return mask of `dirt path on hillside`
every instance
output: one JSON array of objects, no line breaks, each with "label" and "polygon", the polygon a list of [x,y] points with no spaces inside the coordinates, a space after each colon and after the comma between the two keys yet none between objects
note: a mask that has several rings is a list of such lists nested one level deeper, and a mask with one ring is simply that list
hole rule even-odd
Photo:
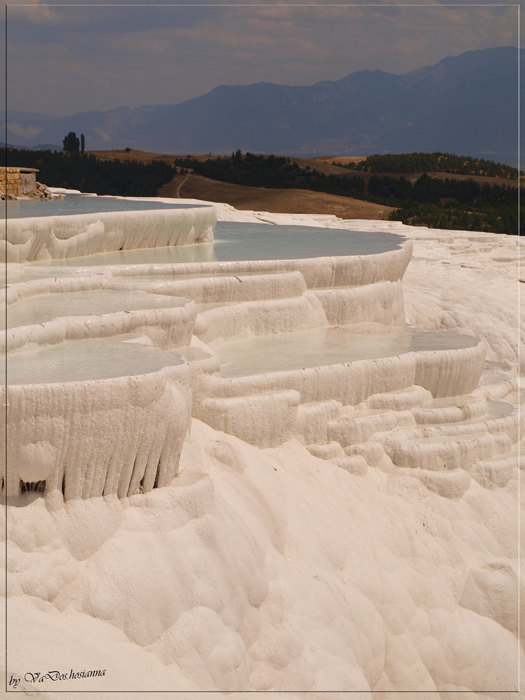
[{"label": "dirt path on hillside", "polygon": [[181,198],[181,188],[186,181],[190,178],[191,174],[187,174],[185,175],[177,175],[168,183],[158,190],[158,196],[164,197],[175,198]]}]

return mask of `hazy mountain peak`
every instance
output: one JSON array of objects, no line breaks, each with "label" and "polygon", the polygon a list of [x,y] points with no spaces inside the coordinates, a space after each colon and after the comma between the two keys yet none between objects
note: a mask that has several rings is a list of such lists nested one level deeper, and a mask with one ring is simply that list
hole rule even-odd
[{"label": "hazy mountain peak", "polygon": [[9,132],[10,142],[30,146],[40,143],[60,143],[69,130],[86,134],[86,148],[91,150],[129,147],[164,153],[230,153],[238,148],[263,153],[306,155],[329,153],[335,155],[363,155],[380,152],[445,151],[475,156],[491,151],[495,160],[516,163],[517,105],[517,47],[506,46],[465,52],[457,56],[446,57],[433,66],[425,66],[401,75],[395,75],[378,69],[357,71],[335,81],[325,80],[310,86],[291,86],[262,81],[249,85],[219,85],[204,95],[175,105],[148,105],[133,109],[123,106],[104,112],[91,111],[64,118],[10,111],[8,117],[16,131]]}]

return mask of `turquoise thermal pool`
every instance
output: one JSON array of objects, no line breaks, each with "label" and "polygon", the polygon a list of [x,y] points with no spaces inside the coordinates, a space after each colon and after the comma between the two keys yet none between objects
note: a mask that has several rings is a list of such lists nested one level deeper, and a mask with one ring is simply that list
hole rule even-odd
[{"label": "turquoise thermal pool", "polygon": [[29,263],[32,268],[43,266],[55,268],[71,267],[82,268],[93,266],[147,264],[159,264],[224,261],[280,260],[313,258],[327,256],[352,256],[376,254],[397,249],[405,239],[400,235],[294,225],[274,225],[238,222],[218,222],[214,229],[214,242],[161,248],[151,248],[105,253],[83,257]]},{"label": "turquoise thermal pool", "polygon": [[[164,367],[180,365],[186,362],[178,354],[133,342],[122,342],[129,340],[134,340],[137,336],[116,336],[118,337],[77,340],[68,340],[56,345],[13,353],[8,356],[7,385],[32,384],[48,384],[106,379],[127,376],[143,375],[159,371]],[[0,380],[5,384],[5,363],[1,362]]]},{"label": "turquoise thermal pool", "polygon": [[405,327],[381,326],[377,324],[359,324],[263,336],[256,336],[218,345],[213,348],[223,364],[221,371],[222,377],[238,377],[357,361],[366,359],[371,360],[415,351],[444,350],[477,346],[479,341],[472,337],[449,332]]},{"label": "turquoise thermal pool", "polygon": [[[188,301],[177,297],[130,290],[94,290],[88,291],[66,293],[62,292],[38,295],[22,299],[12,304],[7,307],[7,324],[9,328],[46,322],[58,317],[115,313],[113,312],[180,307]],[[5,328],[5,317],[0,318],[0,328]]]},{"label": "turquoise thermal pool", "polygon": [[51,201],[7,201],[7,219],[59,216],[101,213],[158,210],[183,209],[189,209],[210,206],[203,203],[202,205],[177,203],[166,203],[155,201],[122,199],[116,197],[96,196],[66,195],[63,200],[55,199]]}]

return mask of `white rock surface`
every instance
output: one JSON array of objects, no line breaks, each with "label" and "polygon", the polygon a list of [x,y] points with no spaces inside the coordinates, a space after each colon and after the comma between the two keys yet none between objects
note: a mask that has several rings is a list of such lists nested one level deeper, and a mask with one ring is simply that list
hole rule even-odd
[{"label": "white rock surface", "polygon": [[213,229],[217,214],[213,205],[185,209],[108,212],[48,217],[7,219],[1,238],[4,242],[0,247],[0,261],[18,263],[27,261],[71,258],[104,252],[195,243],[213,240]]},{"label": "white rock surface", "polygon": [[[12,438],[21,480],[35,482],[50,478],[58,462],[85,478],[65,502],[59,489],[25,494],[13,500],[8,513],[8,665],[5,679],[20,678],[24,697],[38,689],[50,698],[99,697],[102,690],[141,691],[136,697],[153,698],[153,691],[216,691],[207,697],[226,697],[236,691],[284,691],[279,698],[322,698],[325,691],[353,691],[352,698],[402,698],[405,690],[422,699],[505,698],[504,691],[518,691],[518,671],[524,660],[518,637],[518,599],[525,612],[524,579],[519,577],[518,526],[520,454],[517,381],[520,339],[518,241],[512,237],[406,227],[393,222],[342,222],[334,218],[238,211],[218,204],[219,218],[392,231],[413,239],[414,255],[402,282],[408,322],[425,328],[446,329],[481,338],[481,344],[455,350],[406,353],[382,360],[246,377],[222,378],[211,346],[221,333],[230,337],[238,323],[247,333],[285,299],[309,299],[317,286],[397,283],[406,265],[400,256],[395,274],[385,278],[382,265],[364,264],[373,275],[334,273],[331,264],[269,265],[186,266],[186,272],[273,273],[238,297],[233,281],[196,284],[197,303],[234,304],[199,310],[196,327],[209,328],[179,352],[190,362],[133,380],[103,380],[104,392],[78,387],[78,397],[50,384],[29,393],[20,406],[20,429]],[[157,465],[161,432],[173,452],[158,488],[139,494],[139,463]],[[31,685],[25,673],[104,669],[104,676]],[[158,273],[163,282],[172,270],[122,271],[144,289],[139,276]],[[382,314],[395,298],[391,319],[399,323],[399,296],[381,304]],[[328,296],[323,313],[346,314]],[[234,308],[229,324],[221,331],[221,308]],[[485,353],[489,362],[476,389]],[[92,460],[88,452],[96,444],[100,452]],[[131,402],[136,419],[127,422]]]}]

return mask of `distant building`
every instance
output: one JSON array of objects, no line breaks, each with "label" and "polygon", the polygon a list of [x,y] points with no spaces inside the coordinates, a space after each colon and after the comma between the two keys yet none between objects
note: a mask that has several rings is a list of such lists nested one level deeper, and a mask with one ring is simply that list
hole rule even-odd
[{"label": "distant building", "polygon": [[7,194],[17,197],[28,194],[36,190],[36,174],[39,169],[20,167],[10,167],[0,166],[0,194],[4,195]]}]

